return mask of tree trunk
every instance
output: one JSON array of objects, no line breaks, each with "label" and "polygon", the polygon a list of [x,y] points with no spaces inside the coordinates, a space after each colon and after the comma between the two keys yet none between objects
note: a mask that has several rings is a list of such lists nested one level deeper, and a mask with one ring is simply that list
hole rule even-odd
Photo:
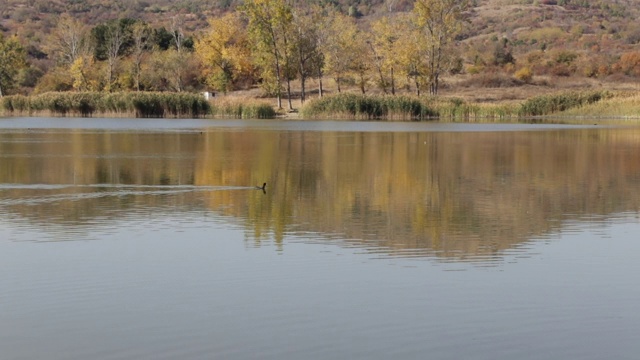
[{"label": "tree trunk", "polygon": [[136,65],[136,72],[135,81],[136,91],[140,92],[140,77],[141,67],[139,62],[137,62]]},{"label": "tree trunk", "polygon": [[277,97],[278,109],[282,109],[282,96],[280,86],[281,85],[280,70],[279,57],[277,53],[278,52],[274,52],[275,57],[276,73],[277,90],[276,93]]},{"label": "tree trunk", "polygon": [[305,90],[305,86],[306,78],[305,76],[301,76],[301,103],[304,104],[306,96]]},{"label": "tree trunk", "polygon": [[318,71],[319,87],[319,97],[322,98],[323,96],[323,90],[322,75],[322,70],[320,70]]},{"label": "tree trunk", "polygon": [[287,94],[289,110],[293,110],[291,98],[291,87],[290,85],[291,81],[288,76],[287,79]]},{"label": "tree trunk", "polygon": [[395,95],[395,84],[394,75],[394,71],[393,66],[390,71],[391,71],[391,91],[392,95]]},{"label": "tree trunk", "polygon": [[438,91],[439,79],[439,75],[436,73],[433,79],[431,92],[433,95],[437,95]]}]

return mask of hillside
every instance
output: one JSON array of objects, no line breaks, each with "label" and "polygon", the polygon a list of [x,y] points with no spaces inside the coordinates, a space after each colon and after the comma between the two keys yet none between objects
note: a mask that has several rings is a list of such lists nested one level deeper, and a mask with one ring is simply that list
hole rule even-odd
[{"label": "hillside", "polygon": [[[597,1],[577,0],[474,0],[470,18],[471,23],[466,35],[472,39],[481,39],[493,35],[521,38],[523,42],[537,37],[550,38],[564,37],[563,41],[571,43],[580,41],[585,44],[604,34],[611,35],[611,41],[634,45],[640,40],[640,28],[636,21],[640,12],[640,0],[601,0]],[[95,25],[111,19],[127,17],[145,20],[154,25],[165,25],[173,15],[182,14],[187,15],[190,32],[206,25],[207,18],[236,8],[243,0],[115,0],[111,1],[97,0],[0,0],[0,31],[11,34],[17,34],[23,38],[37,40],[40,33],[45,33],[54,26],[57,16],[67,12],[88,25]],[[301,3],[335,4],[346,14],[351,6],[364,18],[397,11],[408,11],[412,5],[410,0],[328,0],[320,1],[302,0]],[[550,28],[548,32],[533,31],[541,28]],[[556,30],[562,29],[562,34]]]},{"label": "hillside", "polygon": [[[595,79],[612,83],[629,82],[640,76],[640,54],[637,50],[640,42],[640,25],[636,20],[640,15],[640,0],[472,0],[472,5],[466,16],[467,22],[462,33],[458,38],[459,75],[449,80],[448,85],[459,85],[460,89],[479,87],[500,88],[527,85],[552,85],[558,83],[570,83],[569,79]],[[47,36],[54,29],[61,14],[67,14],[92,28],[113,19],[131,18],[143,20],[155,28],[168,27],[174,17],[180,14],[184,31],[188,35],[198,34],[208,27],[207,20],[235,9],[243,0],[116,0],[112,1],[96,0],[0,0],[0,31],[6,35],[16,35],[28,53],[31,63],[45,73],[53,66],[46,44]],[[392,18],[399,13],[411,10],[413,1],[408,0],[324,0],[320,4],[333,4],[343,13],[357,17],[360,28],[367,28],[368,24],[384,16]],[[302,7],[319,2],[310,0],[299,0]],[[518,71],[525,71],[524,75],[518,75]]]},{"label": "hillside", "polygon": [[[177,14],[187,15],[189,22],[189,30],[194,31],[198,28],[206,25],[206,18],[235,9],[243,0],[129,0],[56,0],[52,1],[38,0],[0,0],[0,30],[11,33],[18,33],[26,38],[37,37],[37,32],[45,32],[55,25],[56,17],[64,13],[72,14],[76,18],[90,25],[95,25],[111,19],[127,17],[144,20],[154,25],[164,25],[173,16]],[[369,15],[388,7],[384,4],[385,0],[338,0],[316,1],[299,1],[304,4],[329,3],[337,6],[346,13],[350,7],[354,7],[360,15]],[[391,9],[406,10],[409,6],[410,1],[404,0],[387,0]]]}]

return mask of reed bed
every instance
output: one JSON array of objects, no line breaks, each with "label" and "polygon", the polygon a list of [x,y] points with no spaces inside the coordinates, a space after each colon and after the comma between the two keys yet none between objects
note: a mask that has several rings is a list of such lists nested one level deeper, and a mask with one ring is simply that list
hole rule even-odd
[{"label": "reed bed", "polygon": [[607,91],[592,91],[588,92],[569,92],[546,95],[534,97],[527,100],[522,104],[519,111],[519,115],[523,117],[540,116],[562,113],[568,110],[578,108],[612,98],[613,94]]},{"label": "reed bed", "polygon": [[15,95],[3,97],[0,102],[6,114],[22,114],[33,115],[38,114],[60,116],[82,116],[87,117],[99,114],[107,114],[117,116],[127,116],[144,118],[179,117],[200,117],[208,115],[211,109],[210,105],[200,94],[186,93],[144,92],[121,92],[113,93],[91,92],[51,92],[38,95],[30,96]]},{"label": "reed bed", "polygon": [[276,112],[272,106],[265,101],[253,99],[227,97],[229,98],[222,97],[224,98],[217,98],[211,101],[211,114],[213,117],[224,118],[259,119],[270,119],[276,117]]},{"label": "reed bed", "polygon": [[[584,118],[640,118],[640,96],[637,92],[629,93],[614,93],[607,91],[591,91],[587,92],[566,92],[534,97],[520,103],[469,103],[457,98],[443,98],[406,96],[364,95],[344,93],[309,100],[300,110],[300,117],[308,119],[341,119],[364,120],[380,119],[391,120],[421,120],[438,119],[444,121],[487,122],[512,121],[524,118],[539,118],[553,116]],[[0,98],[0,109],[6,115],[94,116],[99,115],[137,117],[200,117],[269,119],[276,117],[277,113],[267,101],[253,98],[231,97],[222,97],[207,101],[201,95],[191,93],[135,92],[105,93],[93,92],[52,92],[33,96],[12,95]]]},{"label": "reed bed", "polygon": [[[521,103],[468,103],[461,99],[455,98],[444,98],[397,96],[367,96],[351,94],[339,94],[309,101],[302,109],[301,114],[303,118],[317,119],[322,118],[359,119],[416,120],[435,119],[453,121],[478,122],[489,122],[512,121],[524,118],[544,116],[553,116],[569,114],[569,110],[581,108],[590,109],[599,109],[593,104],[605,104],[615,97],[609,91],[591,91],[589,92],[567,92],[534,97]],[[638,114],[636,104],[640,101],[640,97],[626,99],[623,104],[628,104],[629,113]],[[613,110],[608,107],[607,111]]]},{"label": "reed bed", "polygon": [[510,119],[518,116],[518,106],[506,104],[470,104],[456,98],[448,99],[424,98],[409,96],[367,96],[351,94],[339,94],[309,101],[301,110],[301,117],[306,118],[316,119],[320,118],[359,119],[415,120],[442,119],[469,121],[478,121],[482,120],[495,121]]},{"label": "reed bed", "polygon": [[417,98],[406,96],[366,96],[346,93],[309,100],[302,108],[300,112],[301,117],[312,119],[326,118],[339,119],[349,119],[366,120],[377,119],[400,120],[408,120],[434,118],[437,114],[424,102]]},{"label": "reed bed", "polygon": [[595,103],[585,105],[581,107],[568,110],[563,113],[564,115],[578,117],[605,118],[636,119],[640,118],[640,94],[636,93],[619,93],[614,96]]},{"label": "reed bed", "polygon": [[460,99],[452,98],[453,99],[431,100],[431,105],[437,114],[438,118],[442,120],[473,122],[485,122],[508,121],[518,117],[519,105],[502,103],[495,104],[491,103],[468,103]]}]

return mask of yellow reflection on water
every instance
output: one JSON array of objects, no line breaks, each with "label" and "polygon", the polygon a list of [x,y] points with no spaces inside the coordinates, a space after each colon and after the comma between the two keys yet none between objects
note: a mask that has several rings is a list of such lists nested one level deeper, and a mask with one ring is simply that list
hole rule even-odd
[{"label": "yellow reflection on water", "polygon": [[[236,129],[215,131],[125,132],[75,130],[61,131],[17,131],[0,133],[0,211],[23,218],[35,225],[87,226],[138,214],[140,208],[188,214],[193,211],[205,211],[235,219],[244,227],[250,240],[259,247],[264,240],[282,245],[288,233],[304,238],[306,234],[392,256],[435,256],[447,259],[490,261],[532,239],[559,232],[567,221],[602,219],[622,213],[638,213],[640,186],[640,132],[629,129],[589,129],[524,132],[388,132],[317,132]],[[251,187],[268,182],[266,194]]]}]

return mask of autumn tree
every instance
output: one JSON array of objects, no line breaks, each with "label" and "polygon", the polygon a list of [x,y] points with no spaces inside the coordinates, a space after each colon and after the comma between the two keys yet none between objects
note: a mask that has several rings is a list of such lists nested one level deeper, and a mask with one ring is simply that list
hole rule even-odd
[{"label": "autumn tree", "polygon": [[[248,18],[248,32],[253,45],[255,58],[262,71],[263,84],[273,89],[278,100],[278,108],[282,109],[282,79],[286,77],[288,85],[288,92],[289,108],[292,108],[290,92],[290,75],[287,62],[290,61],[289,46],[289,31],[293,18],[291,8],[284,0],[247,0],[241,9]],[[276,83],[270,83],[270,78]]]},{"label": "autumn tree", "polygon": [[25,51],[16,37],[6,38],[0,31],[0,98],[11,89],[15,87],[16,82],[16,78],[20,70],[26,67],[26,56]]},{"label": "autumn tree", "polygon": [[246,30],[239,15],[235,13],[227,13],[222,17],[209,20],[210,29],[195,41],[195,53],[203,66],[207,84],[219,91],[226,92],[234,89],[234,82],[248,76],[253,73],[253,67],[250,60],[250,53]]},{"label": "autumn tree", "polygon": [[622,54],[619,61],[615,64],[614,68],[621,71],[626,74],[632,76],[640,76],[640,52],[634,51],[636,52],[629,52]]},{"label": "autumn tree", "polygon": [[171,35],[172,35],[174,44],[178,53],[182,52],[185,41],[184,26],[184,17],[180,15],[172,16],[172,20],[170,25]]},{"label": "autumn tree", "polygon": [[315,68],[316,73],[315,76],[318,81],[318,89],[319,97],[323,97],[323,78],[325,73],[326,63],[326,54],[327,46],[330,42],[331,30],[327,25],[327,21],[324,19],[330,19],[329,8],[317,5],[313,5],[311,9],[311,13],[316,26],[315,28],[316,32],[317,50],[319,54],[318,60],[320,63]]},{"label": "autumn tree", "polygon": [[320,48],[321,35],[318,26],[321,14],[313,11],[306,11],[300,8],[295,8],[293,14],[291,42],[292,48],[290,52],[292,55],[292,59],[295,65],[301,85],[301,102],[304,103],[306,96],[306,79],[315,75],[313,74],[318,74],[323,65],[323,55]]},{"label": "autumn tree", "polygon": [[371,49],[375,66],[377,70],[379,78],[379,85],[386,94],[389,88],[392,94],[395,94],[396,85],[395,84],[395,72],[398,66],[398,44],[400,39],[405,33],[408,24],[399,21],[400,16],[395,16],[392,20],[387,15],[372,23],[371,30],[371,39],[368,43]]},{"label": "autumn tree", "polygon": [[416,0],[413,11],[415,22],[424,34],[426,40],[424,44],[425,52],[429,60],[428,72],[430,93],[436,95],[438,91],[440,77],[443,72],[447,70],[448,65],[452,59],[451,52],[451,44],[462,29],[463,19],[463,14],[467,9],[469,5],[468,0]]},{"label": "autumn tree", "polygon": [[420,29],[409,19],[405,17],[395,19],[405,27],[402,35],[398,40],[396,44],[395,60],[398,67],[398,75],[406,78],[409,85],[413,82],[417,96],[421,95],[422,89],[428,82],[429,66],[430,64],[427,49],[421,45],[427,42],[425,33]]},{"label": "autumn tree", "polygon": [[107,62],[105,77],[105,90],[111,91],[117,77],[118,66],[122,55],[129,50],[132,45],[132,38],[131,34],[133,25],[137,21],[126,18],[124,19],[110,21],[105,24],[100,24],[92,29],[92,35],[95,45],[94,57],[98,60],[103,60]]},{"label": "autumn tree", "polygon": [[59,19],[55,27],[47,38],[45,49],[56,62],[58,67],[57,71],[70,77],[73,89],[84,91],[90,89],[88,75],[93,69],[94,61],[91,52],[91,43],[87,26],[83,23],[67,14],[62,14]]},{"label": "autumn tree", "polygon": [[352,52],[349,61],[349,65],[348,69],[350,74],[354,76],[356,84],[359,88],[362,94],[366,93],[367,84],[370,82],[370,73],[372,69],[371,57],[367,56],[369,47],[366,41],[358,41],[360,37],[357,37],[353,42],[349,48]]},{"label": "autumn tree", "polygon": [[140,82],[142,71],[142,65],[145,54],[149,49],[149,44],[152,32],[148,24],[141,21],[138,21],[133,25],[131,34],[133,43],[132,50],[132,70],[134,81],[134,87],[138,92],[141,89]]},{"label": "autumn tree", "polygon": [[47,43],[48,50],[52,56],[58,63],[66,66],[70,66],[80,57],[84,55],[89,51],[90,45],[87,37],[88,31],[85,24],[67,14],[62,14],[59,19],[56,26],[49,36]]},{"label": "autumn tree", "polygon": [[341,85],[346,77],[351,73],[359,73],[359,70],[363,70],[367,67],[364,61],[368,50],[364,47],[361,34],[357,27],[353,18],[334,11],[328,11],[321,24],[323,41],[319,44],[324,57],[323,68],[324,73],[331,76],[336,82],[338,92],[341,92]]},{"label": "autumn tree", "polygon": [[157,91],[167,91],[181,92],[194,87],[197,76],[198,66],[195,58],[192,52],[188,51],[179,52],[175,49],[170,49],[166,51],[155,51],[150,54],[149,64],[143,72],[144,78],[148,85],[149,89]]},{"label": "autumn tree", "polygon": [[97,76],[100,71],[96,71],[98,68],[94,58],[86,55],[83,55],[76,58],[67,71],[71,75],[73,89],[79,91],[95,91],[99,89],[99,85],[101,81],[100,76]]}]

